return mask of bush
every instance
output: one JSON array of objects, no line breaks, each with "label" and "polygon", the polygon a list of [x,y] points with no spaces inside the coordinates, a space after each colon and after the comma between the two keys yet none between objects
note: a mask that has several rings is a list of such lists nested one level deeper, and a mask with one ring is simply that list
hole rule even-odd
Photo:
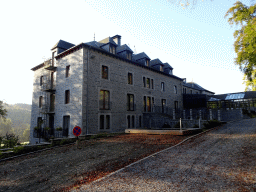
[{"label": "bush", "polygon": [[195,128],[199,128],[199,126],[200,125],[196,124],[192,127]]},{"label": "bush", "polygon": [[174,126],[174,128],[180,128],[180,122],[177,122]]},{"label": "bush", "polygon": [[171,126],[167,123],[163,123],[165,124],[161,127],[164,128],[170,128]]},{"label": "bush", "polygon": [[219,126],[222,124],[220,121],[216,120],[210,120],[203,124],[204,126],[204,128],[208,129]]},{"label": "bush", "polygon": [[56,127],[56,131],[62,131],[63,130],[62,127],[58,127],[57,129]]},{"label": "bush", "polygon": [[15,134],[11,133],[10,134],[6,133],[6,135],[3,140],[4,147],[7,148],[12,148],[17,145],[19,138],[18,140],[18,135],[16,138]]}]

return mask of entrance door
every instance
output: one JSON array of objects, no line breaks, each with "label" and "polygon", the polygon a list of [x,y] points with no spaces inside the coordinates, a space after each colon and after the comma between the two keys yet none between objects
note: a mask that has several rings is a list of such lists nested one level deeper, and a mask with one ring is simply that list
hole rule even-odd
[{"label": "entrance door", "polygon": [[49,117],[49,123],[50,131],[50,135],[54,135],[54,117],[55,116],[51,115]]}]

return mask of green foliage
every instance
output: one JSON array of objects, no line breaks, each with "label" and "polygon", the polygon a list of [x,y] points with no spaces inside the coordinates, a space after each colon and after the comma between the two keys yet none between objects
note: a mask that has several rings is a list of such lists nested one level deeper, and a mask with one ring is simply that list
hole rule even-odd
[{"label": "green foliage", "polygon": [[199,128],[199,126],[200,125],[196,124],[192,127],[195,128]]},{"label": "green foliage", "polygon": [[6,133],[6,134],[3,139],[3,143],[5,148],[12,148],[17,145],[19,138],[18,140],[18,136],[16,136],[12,133],[8,134],[10,133]]},{"label": "green foliage", "polygon": [[243,114],[249,116],[251,118],[255,118],[256,116],[256,112],[252,111],[249,111],[245,109],[242,109]]},{"label": "green foliage", "polygon": [[222,123],[220,121],[216,120],[211,120],[207,121],[207,122],[203,124],[205,129],[208,129],[216,127],[221,125]]},{"label": "green foliage", "polygon": [[174,128],[180,128],[180,122],[177,122],[174,126]]},{"label": "green foliage", "polygon": [[57,129],[56,127],[56,131],[62,131],[63,130],[62,127],[58,127]]},{"label": "green foliage", "polygon": [[3,138],[0,134],[0,147],[1,149],[2,140],[3,142]]},{"label": "green foliage", "polygon": [[0,118],[5,118],[7,114],[7,110],[5,109],[3,103],[4,105],[3,101],[0,101]]},{"label": "green foliage", "polygon": [[12,123],[11,119],[0,119],[0,135],[4,136],[7,132],[9,133],[13,133],[12,124]]},{"label": "green foliage", "polygon": [[241,27],[241,29],[235,31],[234,34],[235,40],[236,38],[234,45],[235,51],[237,54],[237,58],[235,58],[235,62],[245,74],[247,79],[250,81],[256,77],[255,74],[253,76],[253,71],[255,70],[256,62],[256,19],[255,15],[256,11],[256,4],[249,7],[243,4],[239,1],[237,1],[234,5],[234,6],[229,9],[226,14],[225,17],[226,17],[230,15],[232,16],[228,19],[228,21],[232,27],[234,24],[242,26]]}]

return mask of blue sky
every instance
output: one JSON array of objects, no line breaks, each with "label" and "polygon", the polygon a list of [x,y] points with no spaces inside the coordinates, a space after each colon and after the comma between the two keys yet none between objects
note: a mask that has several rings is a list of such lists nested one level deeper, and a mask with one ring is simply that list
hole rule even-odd
[{"label": "blue sky", "polygon": [[[0,38],[1,44],[0,99],[10,104],[19,103],[26,103],[31,104],[32,98],[33,71],[29,70],[51,56],[50,48],[60,39],[76,44],[92,41],[95,33],[96,41],[118,34],[122,36],[121,44],[128,44],[137,53],[144,52],[152,59],[158,58],[163,62],[168,62],[174,69],[174,75],[197,83],[203,87],[218,94],[244,91],[243,75],[234,63],[235,53],[233,47],[234,40],[233,33],[236,28],[230,26],[224,16],[227,11],[236,1],[232,0],[203,0],[198,0],[196,5],[185,9],[174,0],[144,0],[139,1],[133,0],[76,0],[72,1],[64,0],[46,0],[42,1],[22,0],[0,1],[1,34]],[[251,0],[243,0],[243,4],[250,5]]]}]

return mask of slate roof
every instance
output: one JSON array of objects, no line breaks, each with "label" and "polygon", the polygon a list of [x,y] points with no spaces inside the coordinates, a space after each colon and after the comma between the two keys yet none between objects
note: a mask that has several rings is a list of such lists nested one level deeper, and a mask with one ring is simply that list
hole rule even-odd
[{"label": "slate roof", "polygon": [[110,43],[115,45],[116,47],[117,45],[113,40],[111,37],[108,37],[100,41],[99,42],[99,43],[106,44]]},{"label": "slate roof", "polygon": [[118,46],[116,49],[116,53],[119,53],[124,51],[128,51],[133,53],[133,51],[125,44],[121,46]]},{"label": "slate roof", "polygon": [[136,54],[135,53],[132,57],[134,61],[136,61],[143,58],[146,58],[150,60],[150,59],[143,51],[142,53]]},{"label": "slate roof", "polygon": [[86,44],[94,47],[99,48],[103,45],[105,44],[101,43],[100,43],[96,41],[93,41],[85,43]]},{"label": "slate roof", "polygon": [[162,66],[163,64],[158,58],[150,61],[150,66],[159,65],[161,64]]},{"label": "slate roof", "polygon": [[205,91],[209,92],[214,93],[214,92],[209,91],[205,89],[199,85],[193,82],[189,82],[187,83],[183,82],[183,86],[190,87],[188,88],[196,89],[201,91]]},{"label": "slate roof", "polygon": [[65,50],[70,48],[74,46],[75,46],[75,45],[65,41],[61,40],[59,40],[53,47],[51,50],[55,49],[56,47],[60,48],[65,49]]},{"label": "slate roof", "polygon": [[173,69],[170,65],[171,64],[166,63],[162,63],[164,64],[164,68],[168,68]]}]

